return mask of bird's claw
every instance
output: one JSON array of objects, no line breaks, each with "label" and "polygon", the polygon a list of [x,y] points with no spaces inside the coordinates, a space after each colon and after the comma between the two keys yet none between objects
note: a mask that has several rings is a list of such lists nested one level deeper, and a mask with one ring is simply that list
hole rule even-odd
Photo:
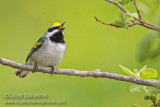
[{"label": "bird's claw", "polygon": [[35,62],[34,67],[34,71],[32,71],[32,73],[36,72],[38,70],[38,66]]},{"label": "bird's claw", "polygon": [[51,73],[50,71],[51,75],[54,74],[54,70],[55,70],[53,66],[51,66]]}]

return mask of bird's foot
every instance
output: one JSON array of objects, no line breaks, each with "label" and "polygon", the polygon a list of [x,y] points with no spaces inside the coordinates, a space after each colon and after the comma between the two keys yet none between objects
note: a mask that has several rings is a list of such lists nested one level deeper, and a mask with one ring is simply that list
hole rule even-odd
[{"label": "bird's foot", "polygon": [[51,67],[51,73],[50,71],[51,75],[54,74],[54,70],[55,70],[53,66],[49,66]]},{"label": "bird's foot", "polygon": [[34,71],[32,71],[32,73],[36,72],[38,70],[38,66],[35,62],[34,67]]}]

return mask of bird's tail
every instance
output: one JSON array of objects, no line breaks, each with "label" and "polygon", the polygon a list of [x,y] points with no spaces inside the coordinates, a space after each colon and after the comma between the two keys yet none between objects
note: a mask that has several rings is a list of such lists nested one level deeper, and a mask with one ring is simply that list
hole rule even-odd
[{"label": "bird's tail", "polygon": [[28,71],[24,71],[19,69],[19,70],[15,72],[16,76],[20,76],[18,77],[23,78],[26,76],[28,76],[26,75],[30,72]]}]

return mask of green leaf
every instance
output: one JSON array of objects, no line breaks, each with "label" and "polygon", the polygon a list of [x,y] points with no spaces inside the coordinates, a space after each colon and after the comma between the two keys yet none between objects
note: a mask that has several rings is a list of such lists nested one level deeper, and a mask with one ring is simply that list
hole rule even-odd
[{"label": "green leaf", "polygon": [[148,98],[153,102],[154,102],[156,98],[156,96],[154,95],[152,95]]},{"label": "green leaf", "polygon": [[142,68],[141,69],[139,72],[139,74],[142,70],[147,69],[147,65],[146,65]]},{"label": "green leaf", "polygon": [[118,1],[121,5],[125,5],[131,2],[130,1],[130,0],[120,0]]},{"label": "green leaf", "polygon": [[152,79],[157,78],[157,71],[155,69],[151,68],[149,68],[142,70],[140,73],[140,78],[143,79]]},{"label": "green leaf", "polygon": [[133,20],[133,16],[129,13],[125,13],[125,20]]},{"label": "green leaf", "polygon": [[139,17],[137,13],[129,13],[130,15],[135,17],[138,18]]},{"label": "green leaf", "polygon": [[133,23],[132,21],[134,21],[133,15],[135,15],[135,13],[125,13],[122,11],[120,11],[119,14],[119,18],[113,21],[112,24],[116,25],[117,26],[124,27],[122,28],[128,29],[129,27],[127,26]]},{"label": "green leaf", "polygon": [[117,26],[124,27],[125,25],[124,21],[122,19],[119,18],[115,19],[112,23],[112,24]]},{"label": "green leaf", "polygon": [[132,107],[142,107],[139,105],[135,104],[131,104]]},{"label": "green leaf", "polygon": [[122,20],[124,20],[125,16],[124,13],[125,15],[124,11],[120,10],[122,11],[119,11],[119,18]]},{"label": "green leaf", "polygon": [[144,91],[144,90],[143,86],[139,85],[133,85],[129,87],[129,89],[131,93]]},{"label": "green leaf", "polygon": [[141,68],[137,75],[138,75],[139,79],[140,77],[140,72],[145,69],[147,69],[147,65],[146,65],[142,68]]},{"label": "green leaf", "polygon": [[119,66],[127,76],[137,77],[132,71],[125,67],[121,65],[119,65]]},{"label": "green leaf", "polygon": [[140,77],[139,72],[137,69],[134,69],[133,72],[138,78]]},{"label": "green leaf", "polygon": [[136,20],[132,17],[137,17],[138,19],[138,14],[136,13],[125,13],[124,15],[126,16],[124,16],[126,21],[133,21]]},{"label": "green leaf", "polygon": [[128,29],[129,28],[127,24],[123,27],[126,29]]},{"label": "green leaf", "polygon": [[144,100],[149,100],[149,96],[147,95],[145,95],[144,98]]},{"label": "green leaf", "polygon": [[137,69],[134,69],[133,72],[135,73],[139,73]]},{"label": "green leaf", "polygon": [[133,23],[134,22],[127,20],[129,21],[125,21],[125,22],[127,26]]}]

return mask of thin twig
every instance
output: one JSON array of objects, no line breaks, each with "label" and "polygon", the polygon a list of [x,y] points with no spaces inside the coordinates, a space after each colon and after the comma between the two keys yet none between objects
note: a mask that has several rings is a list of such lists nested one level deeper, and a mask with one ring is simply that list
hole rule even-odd
[{"label": "thin twig", "polygon": [[[141,85],[152,86],[150,87],[155,87],[160,84],[159,82],[157,82],[149,80],[136,78],[128,76],[121,75],[107,72],[100,72],[100,70],[99,69],[92,71],[79,71],[72,69],[55,69],[54,73],[57,74],[66,75],[70,75],[84,77],[92,77],[107,78],[123,81],[129,82]],[[18,63],[5,59],[0,57],[0,63],[3,65],[9,66],[13,68],[20,69],[28,71],[34,71],[34,66],[31,66]],[[51,69],[46,67],[41,67],[39,66],[37,70],[38,70],[37,72],[49,73],[49,74],[51,73]]]},{"label": "thin twig", "polygon": [[129,12],[124,8],[117,2],[110,0],[105,0],[107,1],[114,4],[118,7],[123,11],[126,13]]},{"label": "thin twig", "polygon": [[136,4],[136,0],[133,1],[133,2],[136,9],[139,16],[139,19],[143,19],[142,18],[141,14]]},{"label": "thin twig", "polygon": [[129,27],[131,27],[135,25],[138,25],[140,23],[136,22],[133,21],[133,24],[129,25]]},{"label": "thin twig", "polygon": [[[145,27],[149,29],[155,30],[155,28],[151,26],[141,23],[137,23],[136,25],[140,25]],[[160,31],[160,30],[156,30],[156,31]]]},{"label": "thin twig", "polygon": [[114,26],[112,27],[120,28],[122,26],[118,26],[111,24],[113,23],[109,24],[104,22],[100,20],[95,16],[94,17],[96,20],[97,21],[105,25]]},{"label": "thin twig", "polygon": [[[137,22],[130,25],[128,26],[131,27],[135,25],[140,25],[145,27],[149,29],[155,30],[156,31],[160,31],[160,28],[159,28],[154,25],[149,23],[142,20],[141,14],[136,4],[135,0],[134,0],[134,4],[137,10],[139,17],[140,18],[138,18],[134,16],[133,17],[136,21],[140,21],[139,22],[138,24]],[[114,4],[118,7],[123,11],[126,13],[128,13],[128,11],[119,4],[119,3],[112,0],[105,0],[107,1]],[[120,28],[122,27],[111,24],[108,24],[100,20],[95,16],[96,21],[97,21],[103,24],[116,27],[116,28]]]}]

